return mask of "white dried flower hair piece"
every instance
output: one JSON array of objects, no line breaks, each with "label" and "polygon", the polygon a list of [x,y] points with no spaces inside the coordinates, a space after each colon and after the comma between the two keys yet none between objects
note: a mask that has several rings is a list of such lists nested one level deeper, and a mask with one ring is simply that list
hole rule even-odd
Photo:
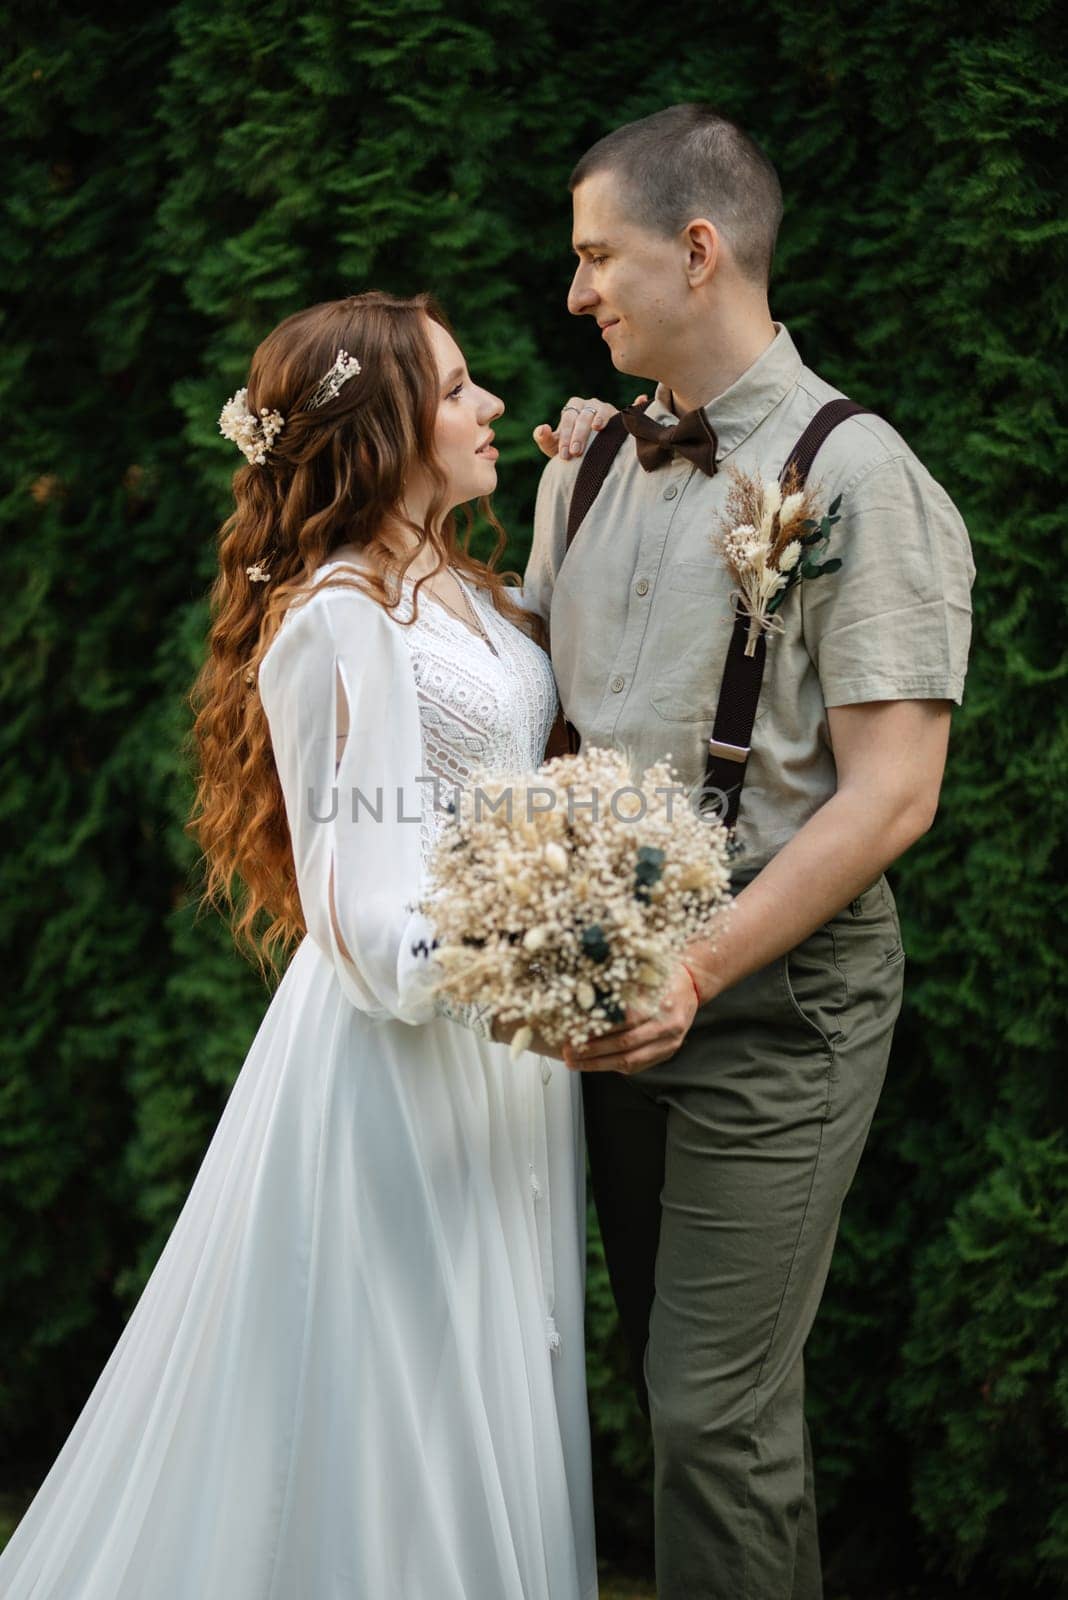
[{"label": "white dried flower hair piece", "polygon": [[348,354],[343,348],[339,348],[334,364],[323,378],[308,404],[308,409],[316,409],[336,397],[344,383],[361,372],[361,364],[357,358]]},{"label": "white dried flower hair piece", "polygon": [[246,568],[246,572],[247,576],[251,582],[266,582],[270,580],[270,575],[259,562]]},{"label": "white dried flower hair piece", "polygon": [[284,417],[277,411],[262,408],[259,417],[250,411],[247,402],[247,388],[243,387],[237,391],[222,409],[219,419],[219,432],[238,446],[251,464],[263,465],[268,451],[284,426]]}]

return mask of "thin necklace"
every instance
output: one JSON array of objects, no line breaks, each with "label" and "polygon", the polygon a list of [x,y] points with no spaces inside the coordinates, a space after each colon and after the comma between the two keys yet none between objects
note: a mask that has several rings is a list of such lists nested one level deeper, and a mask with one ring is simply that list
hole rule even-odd
[{"label": "thin necklace", "polygon": [[[499,652],[490,637],[475,609],[465,587],[457,576],[453,573],[454,580],[457,584],[463,597],[467,611],[475,626],[475,630],[495,656],[499,656]],[[463,623],[463,616],[439,593],[435,592],[435,598],[455,617]]]}]

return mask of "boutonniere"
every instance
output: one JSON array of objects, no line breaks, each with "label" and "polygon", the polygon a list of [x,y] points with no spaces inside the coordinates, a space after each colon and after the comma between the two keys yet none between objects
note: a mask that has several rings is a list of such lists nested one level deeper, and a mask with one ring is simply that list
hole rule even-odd
[{"label": "boutonniere", "polygon": [[831,573],[842,567],[841,559],[819,560],[826,550],[832,526],[839,521],[840,495],[832,502],[825,514],[819,514],[819,490],[807,484],[798,488],[791,474],[783,487],[777,480],[765,485],[758,475],[749,476],[733,468],[731,474],[733,481],[718,528],[711,538],[737,585],[734,592],[750,622],[745,654],[752,657],[760,633],[784,630],[777,613],[791,589],[801,581]]}]

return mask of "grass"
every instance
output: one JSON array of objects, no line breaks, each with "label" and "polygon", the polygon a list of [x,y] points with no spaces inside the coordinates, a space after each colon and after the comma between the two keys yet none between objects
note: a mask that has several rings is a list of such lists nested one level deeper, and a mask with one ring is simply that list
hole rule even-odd
[{"label": "grass", "polygon": [[614,1576],[610,1573],[601,1573],[599,1581],[599,1600],[656,1600],[656,1589],[650,1584],[636,1579]]},{"label": "grass", "polygon": [[[933,1589],[925,1584],[912,1584],[904,1589],[881,1589],[874,1593],[869,1587],[840,1589],[831,1582],[831,1587],[825,1591],[825,1600],[945,1600],[946,1589]],[[657,1591],[651,1579],[629,1578],[601,1563],[598,1573],[600,1580],[600,1600],[657,1600]]]},{"label": "grass", "polygon": [[[652,1583],[640,1579],[613,1574],[610,1570],[602,1569],[599,1575],[599,1600],[656,1600],[656,1589]],[[910,1586],[904,1590],[880,1591],[877,1598],[870,1591],[830,1589],[826,1592],[825,1600],[944,1600],[945,1590],[932,1591],[921,1586]]]},{"label": "grass", "polygon": [[11,1494],[0,1494],[0,1551],[5,1547],[27,1506],[27,1498]]}]

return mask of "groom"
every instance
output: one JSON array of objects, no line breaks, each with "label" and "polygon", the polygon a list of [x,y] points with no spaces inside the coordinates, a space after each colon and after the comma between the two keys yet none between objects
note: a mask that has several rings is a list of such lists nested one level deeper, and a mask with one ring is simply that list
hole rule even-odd
[{"label": "groom", "polygon": [[[656,1578],[660,1600],[817,1600],[821,1581],[810,1445],[803,1414],[803,1351],[825,1283],[839,1218],[878,1100],[901,998],[904,960],[896,911],[884,872],[935,820],[953,705],[963,697],[974,569],[966,530],[954,505],[889,423],[848,403],[803,362],[785,326],[771,320],[767,286],[783,201],[774,168],[750,136],[709,107],[677,105],[613,131],[587,151],[571,176],[576,266],[567,308],[596,321],[616,371],[658,382],[654,401],[622,412],[612,450],[605,435],[582,454],[589,417],[575,401],[555,434],[535,433],[547,454],[524,588],[548,623],[563,710],[584,744],[626,748],[637,772],[669,753],[687,786],[703,784],[714,727],[713,772],[735,791],[738,843],[733,914],[715,946],[692,945],[657,1018],[630,1015],[619,1029],[564,1057],[581,1074],[593,1187],[613,1289],[655,1446]],[[778,611],[783,630],[768,637],[752,733],[733,710],[739,665],[722,700],[735,586],[712,542],[736,469],[772,484],[802,438],[822,505],[842,496],[829,552],[841,569],[801,579]]]}]

